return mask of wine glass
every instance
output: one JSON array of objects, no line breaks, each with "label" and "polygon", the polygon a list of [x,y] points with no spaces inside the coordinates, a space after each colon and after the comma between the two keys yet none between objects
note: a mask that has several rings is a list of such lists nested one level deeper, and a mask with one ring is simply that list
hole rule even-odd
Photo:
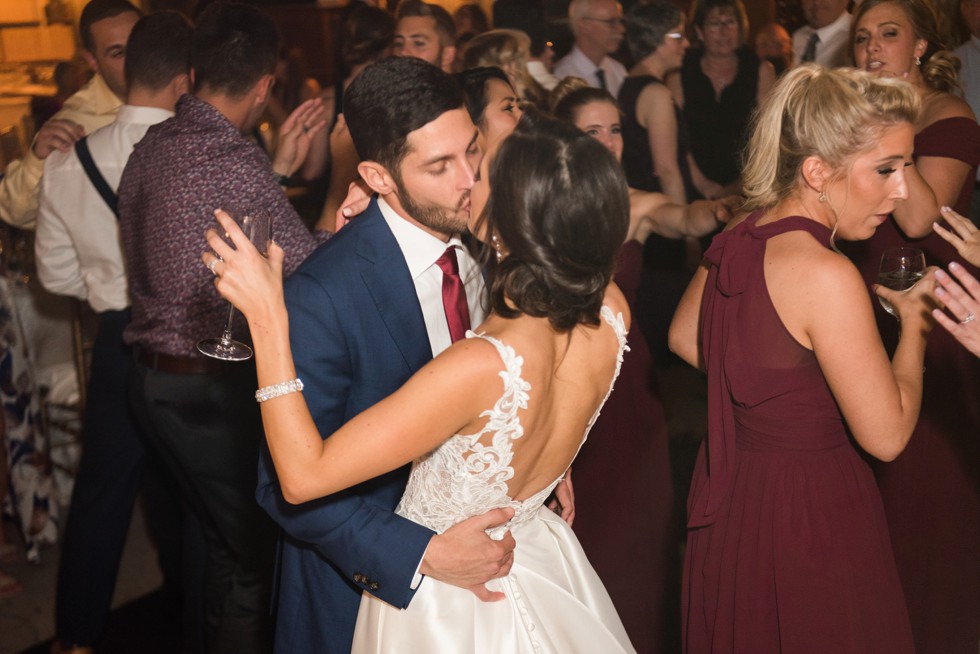
[{"label": "wine glass", "polygon": [[[921,249],[910,247],[900,247],[885,250],[882,255],[878,276],[878,283],[887,288],[899,291],[907,291],[920,279],[924,276],[926,268],[925,255]],[[878,299],[885,310],[897,318],[898,316],[894,307],[886,300],[879,295]]]},{"label": "wine glass", "polygon": [[[233,339],[231,331],[235,307],[230,302],[226,326],[220,338],[208,338],[197,342],[197,349],[202,353],[211,357],[229,361],[244,361],[252,357],[253,351],[250,347]],[[262,213],[246,213],[241,222],[242,229],[245,234],[262,255],[267,254],[267,248],[270,237],[271,226],[269,216]]]}]

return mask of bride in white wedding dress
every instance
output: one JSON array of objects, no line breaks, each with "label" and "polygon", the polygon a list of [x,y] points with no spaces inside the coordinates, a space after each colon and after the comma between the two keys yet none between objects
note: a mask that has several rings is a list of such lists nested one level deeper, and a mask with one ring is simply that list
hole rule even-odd
[{"label": "bride in white wedding dress", "polygon": [[213,265],[219,291],[241,309],[251,326],[260,386],[274,385],[286,392],[261,405],[267,440],[285,498],[295,504],[333,493],[415,461],[398,513],[440,533],[458,522],[496,507],[512,507],[516,514],[507,526],[517,542],[511,573],[486,585],[505,599],[484,603],[472,592],[433,580],[424,581],[407,609],[397,609],[367,594],[363,595],[354,640],[354,652],[607,652],[634,652],[610,600],[569,526],[542,505],[578,453],[618,374],[630,317],[625,299],[611,281],[615,253],[625,237],[629,213],[628,192],[618,164],[600,143],[574,128],[534,115],[526,115],[514,133],[485,156],[471,195],[471,231],[497,251],[489,262],[492,315],[481,325],[428,364],[395,393],[322,440],[294,383],[282,384],[295,377],[281,288],[282,250],[270,243],[268,260],[261,257],[226,214],[218,217],[237,248],[233,249],[212,231],[207,241],[222,260]]}]

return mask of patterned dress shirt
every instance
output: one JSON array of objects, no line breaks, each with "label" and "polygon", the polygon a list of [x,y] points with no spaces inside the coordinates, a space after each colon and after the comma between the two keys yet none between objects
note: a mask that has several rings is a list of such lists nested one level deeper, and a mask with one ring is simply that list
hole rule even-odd
[{"label": "patterned dress shirt", "polygon": [[[150,128],[130,157],[119,186],[120,229],[129,280],[133,318],[125,333],[125,342],[173,356],[200,356],[195,347],[199,339],[220,337],[228,316],[228,303],[220,297],[213,283],[213,277],[199,257],[208,248],[204,236],[207,228],[217,226],[213,213],[218,207],[237,215],[264,213],[270,217],[272,237],[285,251],[284,275],[289,275],[328,236],[324,233],[311,234],[294,211],[278,183],[267,154],[244,137],[216,108],[189,94],[179,100],[175,117]],[[236,311],[233,338],[248,341],[247,325]]]}]

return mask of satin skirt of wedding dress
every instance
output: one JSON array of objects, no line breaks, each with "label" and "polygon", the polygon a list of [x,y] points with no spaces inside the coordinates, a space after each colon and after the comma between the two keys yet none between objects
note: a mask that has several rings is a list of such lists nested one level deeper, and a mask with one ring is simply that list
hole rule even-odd
[{"label": "satin skirt of wedding dress", "polygon": [[488,583],[490,589],[503,592],[507,598],[497,602],[482,603],[472,592],[431,579],[425,579],[407,609],[397,609],[366,593],[362,596],[352,652],[356,654],[380,653],[391,654],[444,652],[462,653],[467,652],[493,654],[554,653],[609,654],[635,651],[604,587],[588,561],[570,527],[547,508],[541,507],[535,517],[515,528],[513,534],[517,543],[513,568],[508,576]]}]

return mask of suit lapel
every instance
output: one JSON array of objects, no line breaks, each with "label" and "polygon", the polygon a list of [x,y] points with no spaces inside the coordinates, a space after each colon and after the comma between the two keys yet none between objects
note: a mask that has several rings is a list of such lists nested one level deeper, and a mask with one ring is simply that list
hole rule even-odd
[{"label": "suit lapel", "polygon": [[410,370],[414,373],[433,358],[430,344],[416,290],[403,254],[382,215],[376,201],[372,200],[370,207],[359,220],[364,221],[356,245],[360,268],[360,276],[370,296],[392,339],[398,348]]}]

